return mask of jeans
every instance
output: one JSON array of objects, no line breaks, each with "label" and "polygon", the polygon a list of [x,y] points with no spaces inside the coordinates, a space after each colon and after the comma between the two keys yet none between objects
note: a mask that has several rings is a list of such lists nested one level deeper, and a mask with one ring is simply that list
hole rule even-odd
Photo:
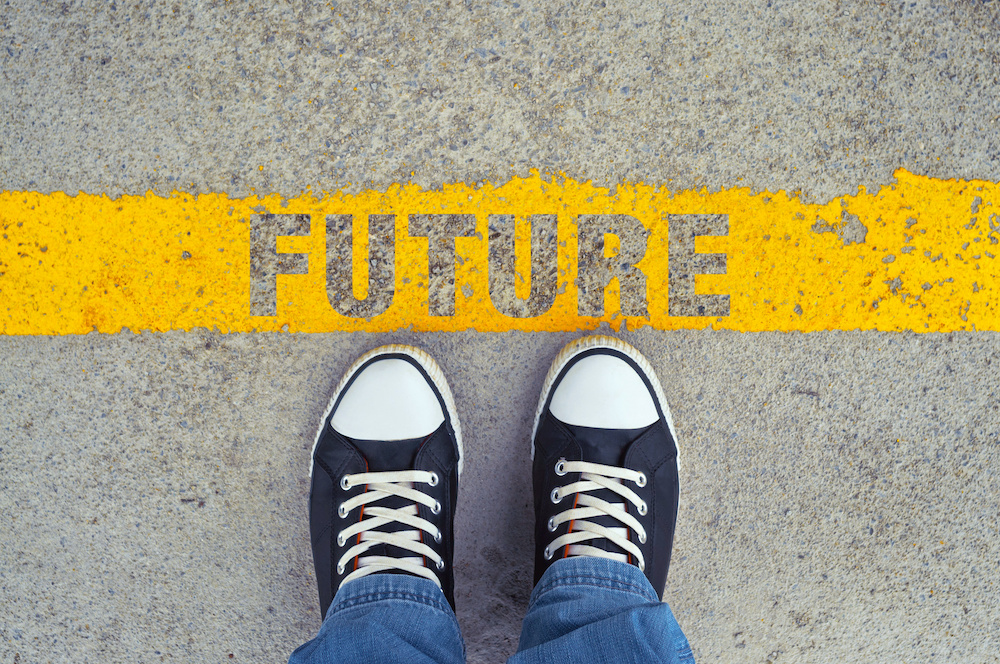
[{"label": "jeans", "polygon": [[[558,561],[549,568],[534,589],[523,624],[517,653],[508,660],[508,664],[603,662],[615,663],[694,662],[693,654],[668,605],[661,601],[638,567],[603,558],[573,557]],[[432,581],[414,576],[386,573],[370,575],[345,584],[339,589],[316,638],[295,650],[288,664],[364,663],[371,664],[464,663],[465,652],[456,617],[441,590]]]}]

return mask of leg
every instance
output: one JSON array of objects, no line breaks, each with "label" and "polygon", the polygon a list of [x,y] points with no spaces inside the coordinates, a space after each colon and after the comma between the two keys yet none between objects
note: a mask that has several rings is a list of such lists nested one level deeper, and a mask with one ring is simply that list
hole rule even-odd
[{"label": "leg", "polygon": [[533,591],[528,611],[523,624],[518,653],[508,660],[509,664],[530,664],[546,662],[595,662],[648,664],[653,662],[678,663],[694,661],[690,647],[667,604],[661,602],[646,578],[636,566],[603,558],[572,557],[558,561],[547,570]]},{"label": "leg", "polygon": [[344,585],[335,597],[317,637],[297,649],[289,659],[289,664],[433,664],[460,664],[465,661],[464,647],[455,615],[441,590],[432,581],[414,576],[394,574],[374,574]]},{"label": "leg", "polygon": [[438,365],[421,350],[403,346],[389,346],[373,350],[353,364],[337,387],[319,427],[312,458],[312,486],[309,506],[311,538],[323,624],[317,637],[294,652],[289,662],[385,663],[436,662],[464,662],[464,649],[453,608],[453,521],[461,463],[461,433],[452,395]]},{"label": "leg", "polygon": [[659,601],[659,593],[665,585],[674,535],[679,495],[676,436],[661,386],[647,360],[631,346],[611,337],[590,337],[573,342],[560,352],[547,375],[538,407],[532,439],[533,475],[536,522],[535,586],[517,654],[509,661],[517,663],[569,661],[606,662],[693,662],[691,650],[668,606]]}]

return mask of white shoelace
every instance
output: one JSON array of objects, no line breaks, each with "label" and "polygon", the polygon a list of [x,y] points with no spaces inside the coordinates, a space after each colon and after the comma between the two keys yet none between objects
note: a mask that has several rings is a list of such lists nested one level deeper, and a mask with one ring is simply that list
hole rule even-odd
[{"label": "white shoelace", "polygon": [[[647,513],[647,505],[633,490],[624,485],[623,480],[635,483],[639,487],[646,486],[646,476],[641,472],[619,467],[579,461],[560,459],[556,464],[556,474],[561,476],[570,473],[580,473],[580,480],[552,490],[550,497],[553,503],[558,503],[565,497],[576,494],[575,506],[552,517],[547,524],[549,532],[554,532],[563,522],[572,521],[571,531],[558,537],[545,548],[543,553],[546,560],[550,560],[561,547],[567,546],[567,556],[581,555],[603,557],[627,562],[628,558],[625,554],[607,551],[581,542],[605,538],[633,556],[641,571],[645,570],[645,562],[641,550],[628,536],[629,529],[634,530],[640,543],[645,543],[647,535],[639,521],[625,510],[625,503],[611,503],[591,495],[586,492],[604,489],[614,492],[632,504],[641,516]],[[610,516],[626,526],[609,528],[586,520],[597,516]]]},{"label": "white shoelace", "polygon": [[[341,503],[337,514],[344,519],[354,509],[362,507],[365,518],[340,531],[337,538],[338,546],[344,546],[349,538],[358,537],[358,542],[346,551],[337,564],[337,574],[342,574],[350,560],[359,556],[356,568],[344,579],[344,583],[375,572],[399,570],[430,579],[440,587],[440,582],[436,574],[426,566],[425,559],[430,559],[439,571],[446,565],[440,555],[421,541],[422,531],[427,533],[437,542],[441,541],[442,533],[434,524],[418,516],[417,504],[426,505],[435,515],[441,511],[441,504],[413,486],[420,483],[436,486],[439,480],[437,473],[407,469],[402,471],[359,473],[342,477],[340,485],[343,490],[366,484],[366,491]],[[368,549],[381,544],[390,545],[418,554],[416,557],[362,556]],[[402,508],[387,508],[370,504],[392,496],[398,496],[414,503]],[[383,532],[376,529],[392,522],[403,523],[415,529],[393,532]]]}]

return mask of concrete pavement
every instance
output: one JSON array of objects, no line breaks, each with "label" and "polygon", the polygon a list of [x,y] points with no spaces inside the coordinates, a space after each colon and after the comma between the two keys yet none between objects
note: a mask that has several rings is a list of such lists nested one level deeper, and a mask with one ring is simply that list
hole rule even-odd
[{"label": "concrete pavement", "polygon": [[[8,0],[0,9],[0,183],[3,189],[124,194],[187,192],[262,193],[377,188],[411,180],[429,188],[450,182],[501,181],[535,168],[607,184],[636,179],[672,187],[788,189],[816,201],[889,182],[898,166],[925,175],[1000,180],[999,10],[996,3],[730,3],[726,4],[429,2],[405,4],[177,2],[153,4]],[[472,662],[499,662],[514,651],[531,584],[530,421],[548,362],[575,333],[220,334],[195,332],[0,338],[0,650],[4,662],[281,661],[319,627],[306,515],[308,456],[317,421],[340,374],[362,351],[386,342],[419,344],[437,358],[449,377],[467,436],[467,456],[457,519],[458,614]],[[676,549],[665,595],[702,662],[995,661],[1000,629],[995,599],[1000,554],[999,341],[995,334],[642,332],[621,334],[649,357],[664,384],[680,436],[682,494]]]}]

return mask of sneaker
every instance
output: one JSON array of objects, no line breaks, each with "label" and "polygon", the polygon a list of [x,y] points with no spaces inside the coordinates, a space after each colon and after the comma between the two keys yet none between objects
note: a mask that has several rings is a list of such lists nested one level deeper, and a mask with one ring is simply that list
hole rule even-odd
[{"label": "sneaker", "polygon": [[310,509],[311,539],[323,619],[340,585],[376,572],[402,573],[427,578],[440,586],[454,608],[453,521],[462,462],[460,430],[454,400],[440,368],[429,355],[413,347],[394,345],[375,349],[358,359],[343,376],[323,417],[312,455]]},{"label": "sneaker", "polygon": [[636,349],[615,338],[592,335],[566,345],[553,362],[543,386],[532,435],[533,482],[536,524],[535,584],[556,559],[574,556],[596,556],[623,561],[639,567],[659,594],[663,591],[668,571],[678,507],[678,457],[674,427],[659,383],[649,363]]}]

